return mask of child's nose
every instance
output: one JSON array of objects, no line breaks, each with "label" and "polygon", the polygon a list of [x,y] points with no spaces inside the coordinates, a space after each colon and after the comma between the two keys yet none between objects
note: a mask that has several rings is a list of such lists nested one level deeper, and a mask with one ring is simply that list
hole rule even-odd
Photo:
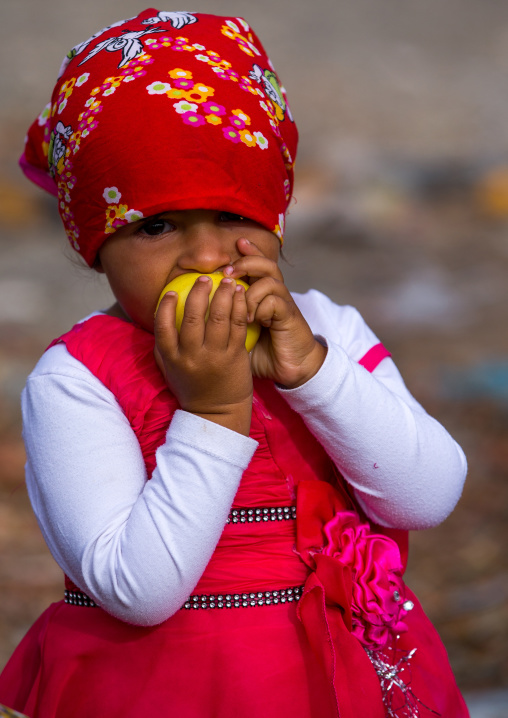
[{"label": "child's nose", "polygon": [[180,260],[181,267],[186,270],[202,273],[211,273],[221,270],[234,260],[235,248],[235,243],[233,239],[224,235],[218,227],[203,226],[192,230],[186,240],[186,248]]}]

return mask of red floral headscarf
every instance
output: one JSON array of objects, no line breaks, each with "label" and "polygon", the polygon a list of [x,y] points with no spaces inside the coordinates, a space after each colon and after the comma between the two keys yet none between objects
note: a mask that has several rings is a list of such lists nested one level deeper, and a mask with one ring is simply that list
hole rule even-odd
[{"label": "red floral headscarf", "polygon": [[131,19],[118,22],[75,47],[65,59],[51,101],[31,127],[20,165],[30,180],[59,197],[59,211],[71,244],[91,266],[102,244],[118,227],[167,210],[217,209],[246,216],[283,238],[285,212],[292,194],[294,164],[298,135],[284,91],[260,42],[244,19],[185,12],[167,12],[148,9]]}]

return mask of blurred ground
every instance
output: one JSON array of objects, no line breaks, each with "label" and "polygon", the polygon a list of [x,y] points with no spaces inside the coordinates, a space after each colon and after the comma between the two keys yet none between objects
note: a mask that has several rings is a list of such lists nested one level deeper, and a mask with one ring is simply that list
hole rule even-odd
[{"label": "blurred ground", "polygon": [[[469,693],[473,718],[499,718],[508,714],[508,359],[508,6],[495,0],[410,0],[402,5],[395,0],[314,1],[311,11],[303,1],[211,2],[194,2],[193,9],[245,15],[256,28],[284,79],[301,132],[300,165],[285,247],[284,275],[294,291],[317,287],[338,302],[356,305],[391,352],[413,394],[456,436],[468,455],[470,470],[465,493],[456,511],[442,526],[413,536],[408,580],[442,635],[461,687]],[[71,261],[52,202],[27,186],[14,167],[26,128],[47,100],[55,71],[68,48],[118,16],[114,4],[90,0],[85,4],[27,0],[5,0],[0,11],[0,60],[4,69],[0,82],[0,623],[0,666],[23,634],[49,602],[61,598],[61,575],[45,548],[29,508],[24,485],[18,402],[25,377],[49,341],[90,310],[106,306],[109,295],[100,278]],[[121,5],[126,18],[142,8],[130,0]]]}]

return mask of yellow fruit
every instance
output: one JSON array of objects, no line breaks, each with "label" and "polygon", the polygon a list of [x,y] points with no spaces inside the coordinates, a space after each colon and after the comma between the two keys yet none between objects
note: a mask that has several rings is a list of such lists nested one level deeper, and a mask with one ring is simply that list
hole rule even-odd
[{"label": "yellow fruit", "polygon": [[[189,293],[199,276],[208,276],[212,281],[213,286],[209,297],[209,305],[224,275],[218,272],[211,274],[204,275],[197,273],[187,273],[180,275],[165,286],[158,300],[157,309],[163,296],[169,291],[175,291],[178,295],[178,300],[176,310],[176,329],[180,331],[184,313],[185,302]],[[252,351],[259,337],[261,329],[260,325],[256,323],[248,324],[245,346],[248,352]],[[250,286],[245,282],[236,278],[236,283],[241,285],[247,290]],[[205,318],[208,319],[208,311]]]}]

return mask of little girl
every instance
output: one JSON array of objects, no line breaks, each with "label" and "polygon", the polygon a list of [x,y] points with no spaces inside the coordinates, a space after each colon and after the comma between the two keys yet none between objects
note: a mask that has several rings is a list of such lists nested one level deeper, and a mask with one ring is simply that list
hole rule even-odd
[{"label": "little girl", "polygon": [[[21,163],[27,177],[56,195],[69,241],[91,267],[106,275],[117,301],[109,310],[92,314],[52,343],[29,378],[22,398],[29,495],[46,542],[66,577],[65,599],[49,607],[24,638],[0,678],[0,701],[33,718],[132,718],[140,716],[191,718],[381,718],[385,716],[461,718],[469,715],[454,681],[443,645],[403,580],[407,531],[436,525],[451,512],[460,496],[467,466],[461,449],[410,395],[388,353],[353,308],[337,306],[316,290],[297,296],[287,290],[278,264],[285,215],[292,193],[297,131],[285,94],[258,38],[243,19],[149,9],[98,33],[68,53],[50,103],[30,129]],[[202,275],[191,288],[179,334],[175,328],[176,294],[169,291],[155,311],[163,287],[181,274],[224,274],[206,315],[212,280]],[[262,334],[250,356],[244,346],[248,323],[260,323]]]}]

